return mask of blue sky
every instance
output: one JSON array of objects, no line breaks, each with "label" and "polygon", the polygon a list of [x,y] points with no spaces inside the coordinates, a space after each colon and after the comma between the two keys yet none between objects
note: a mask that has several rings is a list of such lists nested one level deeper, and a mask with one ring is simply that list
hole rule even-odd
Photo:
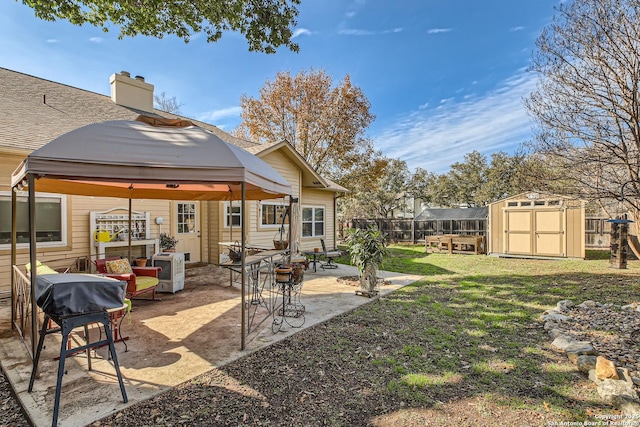
[{"label": "blue sky", "polygon": [[90,26],[77,27],[62,21],[52,23],[38,20],[31,9],[16,1],[0,1],[0,66],[103,94],[109,95],[109,75],[122,70],[145,77],[147,82],[154,84],[156,94],[163,92],[179,101],[182,114],[231,130],[241,122],[239,104],[242,94],[257,98],[260,88],[279,71],[289,71],[293,74],[313,68],[326,70],[336,83],[349,74],[353,84],[360,87],[371,103],[371,111],[377,118],[367,133],[384,155],[405,160],[411,170],[421,167],[431,172],[443,173],[473,149],[488,155],[501,150],[511,153],[520,143],[531,138],[531,124],[521,102],[534,88],[536,76],[526,71],[540,30],[551,21],[557,0],[302,0],[295,39],[301,47],[298,55],[282,48],[272,55],[249,52],[244,37],[229,32],[217,43],[207,43],[204,37],[196,36],[187,44],[173,36],[160,40],[143,37],[119,39],[117,28],[107,33]]}]

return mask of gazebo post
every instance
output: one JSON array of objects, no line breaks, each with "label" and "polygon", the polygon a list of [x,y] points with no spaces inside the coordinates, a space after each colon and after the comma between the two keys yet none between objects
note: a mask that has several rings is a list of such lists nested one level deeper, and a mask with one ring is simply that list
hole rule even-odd
[{"label": "gazebo post", "polygon": [[[35,179],[33,174],[28,174],[28,199],[29,221],[29,230],[30,266],[30,297],[31,319],[31,356],[34,357],[37,346],[37,337],[38,331],[36,302],[35,283],[37,275],[36,260],[37,245],[36,238],[36,209],[35,186]],[[33,369],[38,368],[34,365]]]},{"label": "gazebo post", "polygon": [[12,212],[11,231],[11,278],[10,282],[11,286],[11,330],[15,329],[15,303],[16,299],[15,288],[16,284],[13,269],[17,262],[16,248],[17,230],[17,187],[13,187],[11,193]]},{"label": "gazebo post", "polygon": [[245,253],[245,213],[245,182],[242,180],[241,187],[241,262],[241,330],[241,350],[245,350],[246,329],[245,331],[246,324],[245,301],[245,286],[246,274],[245,270],[246,266]]}]

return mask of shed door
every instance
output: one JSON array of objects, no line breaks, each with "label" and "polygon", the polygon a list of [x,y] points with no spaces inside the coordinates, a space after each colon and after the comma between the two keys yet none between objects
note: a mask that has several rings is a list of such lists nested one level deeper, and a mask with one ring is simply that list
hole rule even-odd
[{"label": "shed door", "polygon": [[535,255],[546,256],[564,256],[564,215],[562,210],[534,210],[535,220]]},{"label": "shed door", "polygon": [[505,210],[505,232],[506,244],[505,253],[525,255],[532,255],[533,252],[532,247],[532,211],[528,210]]}]

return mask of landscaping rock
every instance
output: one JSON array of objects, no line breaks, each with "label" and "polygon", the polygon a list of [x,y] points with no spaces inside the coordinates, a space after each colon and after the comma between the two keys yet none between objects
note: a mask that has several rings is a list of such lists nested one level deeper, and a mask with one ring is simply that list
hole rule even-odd
[{"label": "landscaping rock", "polygon": [[552,346],[559,350],[564,351],[565,351],[567,347],[573,343],[575,341],[568,335],[560,335],[552,342]]},{"label": "landscaping rock", "polygon": [[597,353],[593,347],[590,342],[584,341],[574,341],[569,344],[565,349],[565,351],[569,360],[574,363],[577,363],[578,356],[583,355],[597,355]]},{"label": "landscaping rock", "polygon": [[577,357],[577,367],[579,371],[588,374],[591,369],[595,371],[596,367],[596,363],[597,357],[592,355],[582,355]]},{"label": "landscaping rock", "polygon": [[640,415],[640,402],[626,400],[620,404],[619,408],[623,414],[629,418],[638,419],[637,415]]},{"label": "landscaping rock", "polygon": [[609,379],[606,379],[598,383],[597,393],[606,402],[619,407],[627,401],[638,401],[638,396],[634,389],[625,381]]},{"label": "landscaping rock", "polygon": [[596,365],[595,369],[596,373],[596,377],[601,380],[608,379],[618,380],[619,378],[614,362],[602,356],[598,356],[596,360]]},{"label": "landscaping rock", "polygon": [[570,319],[570,317],[559,313],[558,312],[550,311],[549,313],[542,316],[542,320],[546,321],[561,322],[566,321]]}]

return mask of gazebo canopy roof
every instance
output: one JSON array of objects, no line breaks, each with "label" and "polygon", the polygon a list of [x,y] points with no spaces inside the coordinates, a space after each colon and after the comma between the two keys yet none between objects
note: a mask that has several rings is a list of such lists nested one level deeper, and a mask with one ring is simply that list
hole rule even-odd
[{"label": "gazebo canopy roof", "polygon": [[192,200],[237,200],[241,198],[241,184],[245,184],[245,199],[259,200],[282,197],[291,193],[291,186],[282,176],[264,161],[242,149],[224,141],[212,133],[183,120],[160,120],[143,116],[136,121],[108,121],[78,128],[55,139],[29,155],[11,177],[12,187],[26,187],[26,176],[32,175],[37,179],[36,190],[42,192],[141,199]]}]

